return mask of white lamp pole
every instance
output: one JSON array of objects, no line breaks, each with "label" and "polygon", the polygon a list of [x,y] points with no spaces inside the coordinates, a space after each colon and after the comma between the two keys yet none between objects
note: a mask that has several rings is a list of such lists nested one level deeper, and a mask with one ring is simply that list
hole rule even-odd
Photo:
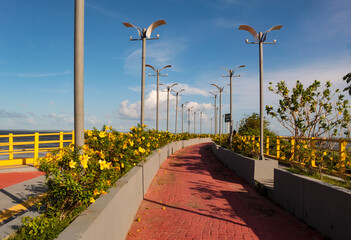
[{"label": "white lamp pole", "polygon": [[133,25],[133,24],[125,22],[122,24],[126,27],[131,27],[137,29],[140,39],[133,39],[131,36],[130,39],[131,41],[140,40],[142,40],[142,63],[141,82],[141,106],[140,121],[140,125],[144,126],[144,114],[145,94],[145,62],[146,40],[150,40],[159,39],[158,33],[156,38],[150,38],[152,31],[158,27],[158,26],[166,24],[167,23],[163,20],[158,20],[151,24],[148,28],[149,29],[142,29]]},{"label": "white lamp pole", "polygon": [[272,31],[273,30],[278,30],[282,28],[282,25],[278,25],[271,28],[265,32],[263,33],[261,32],[257,33],[255,29],[254,30],[251,26],[245,25],[240,25],[238,30],[245,30],[252,34],[255,40],[255,42],[249,42],[247,38],[245,43],[250,44],[259,44],[259,62],[260,78],[259,76],[260,82],[260,134],[260,155],[259,159],[264,160],[263,144],[264,132],[263,103],[263,43],[268,44],[275,44],[277,40],[273,40],[273,42],[265,42],[268,32]]}]

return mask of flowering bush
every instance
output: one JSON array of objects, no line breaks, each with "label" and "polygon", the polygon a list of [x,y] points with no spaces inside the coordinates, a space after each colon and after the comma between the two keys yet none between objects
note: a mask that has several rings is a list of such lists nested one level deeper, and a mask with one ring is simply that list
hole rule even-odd
[{"label": "flowering bush", "polygon": [[[44,199],[39,205],[43,205],[46,209],[40,217],[23,219],[23,225],[19,230],[17,236],[13,239],[51,239],[56,237],[78,214],[92,203],[102,194],[106,194],[111,185],[134,166],[146,158],[152,151],[165,145],[172,141],[183,140],[198,137],[209,137],[209,135],[197,135],[185,133],[175,135],[167,131],[161,132],[154,130],[147,130],[145,125],[131,128],[129,133],[119,132],[105,125],[101,131],[94,129],[85,131],[85,145],[80,148],[76,148],[72,145],[51,153],[48,153],[46,157],[39,159],[37,167],[46,173],[46,182],[48,186],[48,190]],[[51,224],[54,222],[61,222],[66,224]]]}]

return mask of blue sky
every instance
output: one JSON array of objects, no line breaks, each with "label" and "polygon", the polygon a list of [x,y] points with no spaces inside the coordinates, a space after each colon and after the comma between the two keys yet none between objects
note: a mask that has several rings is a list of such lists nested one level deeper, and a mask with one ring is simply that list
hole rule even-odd
[{"label": "blue sky", "polygon": [[[247,65],[236,72],[242,76],[233,80],[233,106],[235,123],[245,115],[259,111],[258,87],[258,46],[245,44],[245,39],[253,40],[249,32],[237,30],[240,24],[247,24],[259,31],[265,31],[275,25],[283,25],[283,29],[269,33],[267,41],[277,40],[277,45],[264,45],[264,57],[265,105],[275,105],[278,99],[267,91],[268,82],[286,81],[291,87],[297,79],[308,85],[316,79],[323,82],[330,79],[336,87],[345,88],[342,76],[351,71],[351,33],[349,29],[351,5],[349,0],[296,0],[292,1],[270,0],[265,1],[257,0],[246,1],[236,0],[159,0],[141,1],[85,0],[85,68],[84,73],[85,95],[85,129],[99,128],[104,124],[111,125],[118,130],[125,131],[139,122],[141,50],[141,41],[129,41],[129,36],[138,37],[135,29],[123,27],[122,22],[130,22],[145,29],[154,21],[163,19],[168,23],[154,30],[153,35],[160,34],[160,40],[147,41],[146,62],[158,68],[171,64],[172,68],[165,70],[169,77],[160,78],[163,84],[180,83],[176,90],[186,89],[179,100],[180,104],[186,101],[198,111],[204,111],[203,131],[210,132],[210,120],[213,116],[213,99],[207,91],[216,90],[209,83],[224,85],[229,83],[229,79],[220,76],[226,72],[221,67],[234,68],[240,65]],[[0,129],[69,130],[73,129],[74,0],[0,0],[0,80],[1,84],[0,105]],[[155,77],[146,76],[146,124],[151,128],[155,127]],[[161,105],[160,128],[164,130],[166,126],[166,93],[161,93]],[[175,98],[171,96],[170,130],[174,132]],[[224,113],[229,112],[229,87],[222,100]],[[287,133],[273,120],[271,128],[282,134]],[[179,119],[178,131],[182,124]]]}]

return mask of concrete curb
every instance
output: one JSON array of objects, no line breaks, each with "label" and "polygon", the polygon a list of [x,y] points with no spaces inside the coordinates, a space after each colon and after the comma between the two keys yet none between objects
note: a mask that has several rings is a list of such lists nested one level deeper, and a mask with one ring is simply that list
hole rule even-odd
[{"label": "concrete curb", "polygon": [[301,220],[332,239],[338,239],[342,240],[351,239],[351,233],[350,229],[351,223],[351,191],[347,189],[340,187],[318,180],[297,174],[281,169],[275,169],[274,178],[274,189],[273,200],[281,206]]},{"label": "concrete curb", "polygon": [[90,240],[97,239],[112,240],[125,239],[131,225],[134,220],[135,215],[146,192],[159,168],[167,157],[175,152],[185,147],[206,142],[212,142],[211,138],[199,138],[195,139],[185,140],[171,143],[161,148],[156,150],[148,157],[146,161],[140,163],[132,169],[124,176],[116,182],[116,186],[110,189],[109,193],[98,198],[95,203],[91,205],[84,211],[59,235],[57,239],[62,240],[75,240],[79,239]]},{"label": "concrete curb", "polygon": [[233,152],[214,143],[212,143],[212,150],[215,156],[224,164],[234,172],[251,184],[254,184],[256,181],[268,186],[273,187],[274,172],[274,168],[278,168],[278,161],[274,160],[266,160],[264,161],[252,159]]}]

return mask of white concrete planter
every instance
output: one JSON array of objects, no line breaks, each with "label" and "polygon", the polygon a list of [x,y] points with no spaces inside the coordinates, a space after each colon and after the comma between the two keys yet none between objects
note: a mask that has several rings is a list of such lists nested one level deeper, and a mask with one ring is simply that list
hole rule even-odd
[{"label": "white concrete planter", "polygon": [[319,180],[297,174],[281,169],[275,169],[274,176],[274,189],[273,200],[300,219],[332,239],[349,240],[351,239],[351,233],[350,229],[351,225],[351,191],[344,188],[329,184]]},{"label": "white concrete planter", "polygon": [[95,203],[91,205],[84,211],[59,235],[57,239],[62,240],[74,240],[78,239],[91,240],[101,239],[108,240],[112,240],[125,239],[129,229],[134,219],[135,215],[146,192],[159,168],[167,157],[185,146],[213,141],[207,137],[201,139],[194,139],[174,142],[154,151],[152,155],[149,156],[145,162],[141,162],[127,173],[127,174],[117,181],[116,186],[111,188],[108,194],[100,196]]},{"label": "white concrete planter", "polygon": [[234,172],[244,179],[248,182],[252,184],[257,181],[266,185],[272,185],[274,176],[274,168],[278,168],[278,161],[274,160],[257,160],[249,158],[233,152],[229,150],[217,145],[213,142],[212,149],[213,152],[219,160]]}]

